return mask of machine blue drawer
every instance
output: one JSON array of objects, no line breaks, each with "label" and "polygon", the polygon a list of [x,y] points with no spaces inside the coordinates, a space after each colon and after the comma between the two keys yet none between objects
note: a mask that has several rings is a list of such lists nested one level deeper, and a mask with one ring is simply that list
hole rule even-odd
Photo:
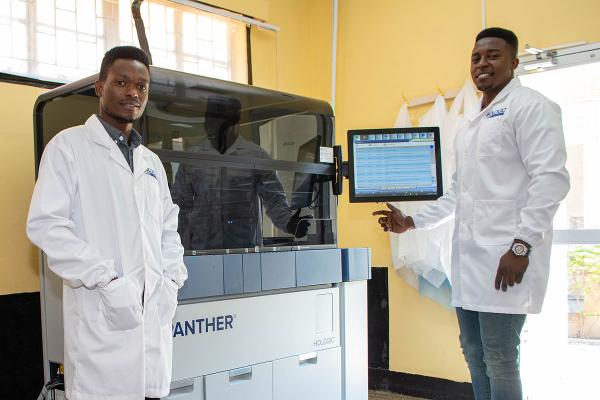
[{"label": "machine blue drawer", "polygon": [[248,254],[243,254],[242,258],[243,276],[243,287],[244,293],[258,292],[262,290],[261,278],[261,259],[260,254],[256,253],[252,253]]},{"label": "machine blue drawer", "polygon": [[240,294],[244,292],[243,286],[244,280],[243,273],[242,254],[230,254],[223,256],[224,282],[224,293],[227,295],[236,294]]},{"label": "machine blue drawer", "polygon": [[342,272],[341,253],[340,249],[327,249],[325,250],[316,250],[296,251],[296,283],[298,287],[322,284],[337,283],[342,281]]},{"label": "machine blue drawer", "polygon": [[371,278],[371,252],[370,248],[352,248],[348,249],[341,249],[342,259],[342,277],[344,282],[363,280],[367,280]]},{"label": "machine blue drawer", "polygon": [[204,256],[190,256],[184,257],[184,262],[187,268],[188,274],[188,278],[183,287],[179,290],[178,299],[183,300],[205,297],[224,295],[224,282],[223,259],[223,255],[206,255]]},{"label": "machine blue drawer", "polygon": [[295,256],[295,252],[276,252],[272,253],[261,253],[261,264],[262,290],[269,290],[276,289],[291,288],[296,286]]}]

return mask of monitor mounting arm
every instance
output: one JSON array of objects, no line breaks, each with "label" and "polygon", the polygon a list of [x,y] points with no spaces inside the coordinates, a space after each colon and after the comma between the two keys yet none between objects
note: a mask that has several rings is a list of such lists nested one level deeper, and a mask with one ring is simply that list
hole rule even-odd
[{"label": "monitor mounting arm", "polygon": [[343,161],[342,151],[342,147],[339,145],[334,145],[333,148],[334,154],[334,158],[336,169],[335,179],[332,183],[333,189],[333,194],[337,196],[341,195],[343,191],[343,178],[349,178],[348,161]]}]

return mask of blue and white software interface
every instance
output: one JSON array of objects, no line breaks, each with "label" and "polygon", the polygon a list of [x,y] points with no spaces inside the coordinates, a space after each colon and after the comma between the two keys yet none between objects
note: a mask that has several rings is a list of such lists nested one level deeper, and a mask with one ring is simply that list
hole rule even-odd
[{"label": "blue and white software interface", "polygon": [[418,133],[398,133],[354,135],[354,183],[356,196],[387,196],[391,195],[410,196],[435,195],[437,190],[434,132],[420,132]]}]

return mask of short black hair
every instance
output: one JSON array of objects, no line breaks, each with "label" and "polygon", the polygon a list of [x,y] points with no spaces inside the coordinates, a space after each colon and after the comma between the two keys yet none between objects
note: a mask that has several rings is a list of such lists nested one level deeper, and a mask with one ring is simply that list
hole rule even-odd
[{"label": "short black hair", "polygon": [[513,48],[513,55],[516,59],[518,50],[518,39],[515,33],[509,30],[503,28],[497,27],[491,27],[481,31],[477,36],[475,42],[479,41],[480,39],[487,38],[498,38],[502,39]]},{"label": "short black hair", "polygon": [[148,55],[141,49],[133,46],[117,46],[106,52],[103,58],[99,74],[99,80],[104,81],[107,77],[109,69],[116,60],[123,59],[135,60],[144,64],[150,72],[150,63]]}]

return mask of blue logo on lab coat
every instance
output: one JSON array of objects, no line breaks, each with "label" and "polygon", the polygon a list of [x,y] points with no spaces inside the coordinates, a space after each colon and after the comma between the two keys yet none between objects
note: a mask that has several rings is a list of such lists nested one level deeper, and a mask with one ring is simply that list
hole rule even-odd
[{"label": "blue logo on lab coat", "polygon": [[157,180],[156,171],[150,168],[147,168],[144,172],[144,173],[153,177]]},{"label": "blue logo on lab coat", "polygon": [[495,117],[504,115],[507,108],[505,108],[507,107],[499,109],[490,111],[486,113],[486,118],[493,118]]}]

